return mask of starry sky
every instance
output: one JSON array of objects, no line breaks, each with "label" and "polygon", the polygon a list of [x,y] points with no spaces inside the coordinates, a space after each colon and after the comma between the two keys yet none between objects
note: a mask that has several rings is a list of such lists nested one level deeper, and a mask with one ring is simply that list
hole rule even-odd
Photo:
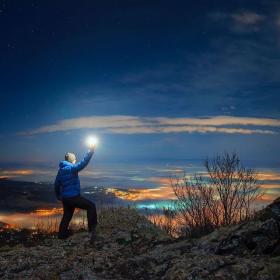
[{"label": "starry sky", "polygon": [[67,151],[75,152],[80,158],[86,150],[84,139],[89,134],[96,134],[101,139],[96,154],[96,162],[136,162],[154,160],[162,161],[190,159],[200,159],[225,151],[237,151],[244,161],[256,161],[261,165],[279,166],[280,130],[280,2],[272,0],[240,1],[163,1],[127,0],[117,1],[29,1],[0,0],[0,72],[1,121],[0,126],[0,165],[21,163],[40,164],[57,164]]}]

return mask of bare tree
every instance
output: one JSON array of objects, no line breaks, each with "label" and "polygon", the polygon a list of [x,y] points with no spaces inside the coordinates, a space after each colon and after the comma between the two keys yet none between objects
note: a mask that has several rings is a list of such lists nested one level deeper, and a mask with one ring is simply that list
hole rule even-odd
[{"label": "bare tree", "polygon": [[213,189],[209,188],[204,183],[201,176],[196,175],[189,180],[187,178],[185,174],[182,178],[178,177],[173,177],[171,180],[172,187],[175,194],[177,198],[177,208],[181,215],[183,223],[182,228],[185,234],[195,236],[208,232],[212,230],[215,224],[215,217],[219,215],[215,212],[217,208],[214,207],[215,202],[213,193]]},{"label": "bare tree", "polygon": [[183,218],[184,222],[184,226],[188,235],[200,235],[212,231],[213,229],[223,225],[230,225],[248,219],[254,211],[253,206],[254,201],[262,196],[257,171],[243,167],[236,153],[231,154],[225,153],[221,156],[217,155],[213,160],[206,159],[205,164],[207,172],[207,176],[195,174],[191,179],[187,179],[186,174],[181,177],[171,177],[171,184],[177,199],[177,207]]},{"label": "bare tree", "polygon": [[216,194],[219,201],[221,224],[224,225],[228,225],[239,222],[242,220],[249,218],[252,213],[253,207],[253,202],[262,195],[258,178],[258,173],[254,170],[249,168],[245,168],[241,163],[237,154],[235,153],[231,154],[225,153],[223,156],[216,156],[211,162],[208,158],[205,162],[205,166],[210,179],[208,184],[212,187],[216,189]]}]

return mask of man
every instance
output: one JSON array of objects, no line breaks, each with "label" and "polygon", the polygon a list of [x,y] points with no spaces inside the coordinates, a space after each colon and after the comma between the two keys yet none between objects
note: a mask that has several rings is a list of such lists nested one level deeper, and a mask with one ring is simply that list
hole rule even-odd
[{"label": "man", "polygon": [[97,223],[97,218],[96,207],[94,203],[80,195],[80,182],[78,172],[85,168],[88,164],[94,152],[95,145],[92,145],[83,160],[77,163],[75,154],[71,153],[66,153],[64,161],[60,161],[59,166],[58,174],[57,174],[54,186],[55,190],[56,198],[62,201],[63,207],[63,216],[59,228],[58,238],[65,239],[70,236],[70,231],[69,233],[68,227],[73,215],[75,208],[78,208],[87,210],[88,231],[91,233],[90,243],[94,243],[96,237],[96,233],[95,231]]}]

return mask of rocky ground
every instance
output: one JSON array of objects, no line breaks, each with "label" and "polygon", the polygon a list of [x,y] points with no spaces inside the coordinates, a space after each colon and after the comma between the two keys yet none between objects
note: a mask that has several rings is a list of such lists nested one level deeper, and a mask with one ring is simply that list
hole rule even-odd
[{"label": "rocky ground", "polygon": [[65,241],[59,240],[54,236],[49,235],[39,239],[37,244],[25,244],[1,245],[0,250],[0,279],[148,279],[241,279],[275,279],[280,279],[280,198],[268,207],[259,213],[254,220],[238,225],[221,229],[199,239],[173,239],[167,236],[134,210],[125,208],[104,210],[100,215],[100,221],[98,229],[98,237],[94,246],[89,246],[89,236],[87,232],[76,233]]}]

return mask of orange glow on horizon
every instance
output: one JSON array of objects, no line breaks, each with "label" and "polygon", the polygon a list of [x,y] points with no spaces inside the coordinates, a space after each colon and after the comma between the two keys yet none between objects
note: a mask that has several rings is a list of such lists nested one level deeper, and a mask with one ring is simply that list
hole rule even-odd
[{"label": "orange glow on horizon", "polygon": [[278,197],[276,196],[275,195],[270,193],[271,194],[267,193],[264,193],[262,197],[258,199],[257,198],[257,202],[262,202],[269,203],[273,201]]},{"label": "orange glow on horizon", "polygon": [[134,201],[143,200],[147,200],[151,199],[155,200],[174,199],[176,198],[171,187],[169,186],[163,186],[158,188],[140,189],[134,189],[124,190],[113,188],[109,188],[108,187],[107,192],[115,194],[118,198],[126,200]]},{"label": "orange glow on horizon", "polygon": [[[280,191],[280,184],[262,184],[261,187],[263,189],[279,189]],[[280,196],[280,193],[279,194]]]},{"label": "orange glow on horizon", "polygon": [[276,172],[272,171],[269,171],[265,172],[259,173],[259,179],[262,180],[275,181],[280,180],[280,174]]},{"label": "orange glow on horizon", "polygon": [[34,171],[30,169],[26,169],[10,170],[1,170],[0,168],[0,178],[2,179],[15,177],[20,176],[25,176],[30,175],[34,173]]},{"label": "orange glow on horizon", "polygon": [[13,224],[9,224],[11,223],[7,224],[6,224],[1,227],[0,226],[0,231],[4,231],[8,229],[19,229],[19,227],[17,225]]},{"label": "orange glow on horizon", "polygon": [[[119,198],[125,200],[133,201],[144,200],[156,200],[177,199],[173,192],[172,188],[170,184],[170,177],[151,177],[146,179],[146,181],[155,183],[160,185],[159,187],[151,188],[129,188],[129,190],[125,190],[119,189],[113,187],[107,189],[107,192],[110,192],[114,194]],[[265,194],[262,199],[262,201],[271,202],[280,194],[277,193],[277,189],[280,189],[280,184],[273,184],[268,182],[260,185],[261,189],[265,192]],[[275,181],[280,180],[280,176],[277,172],[271,171],[266,171],[258,174],[260,181]],[[275,189],[275,193],[268,193],[268,189]],[[185,183],[180,177],[179,183]],[[205,177],[209,175],[205,172],[202,173]],[[186,176],[186,178],[191,178],[190,176]]]},{"label": "orange glow on horizon", "polygon": [[51,209],[38,209],[33,212],[29,213],[32,215],[35,215],[40,217],[45,216],[49,216],[53,215],[62,214],[63,212],[63,208],[53,208]]}]

